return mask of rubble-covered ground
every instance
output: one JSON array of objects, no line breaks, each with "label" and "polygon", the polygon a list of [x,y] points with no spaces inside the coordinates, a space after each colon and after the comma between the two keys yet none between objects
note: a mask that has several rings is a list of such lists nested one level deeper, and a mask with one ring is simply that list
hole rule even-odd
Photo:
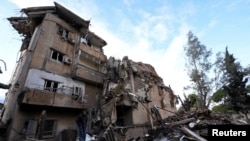
[{"label": "rubble-covered ground", "polygon": [[179,113],[166,119],[164,119],[160,125],[152,131],[151,137],[147,137],[150,139],[148,140],[159,141],[206,141],[208,137],[208,125],[244,125],[249,124],[244,120],[239,118],[239,116],[225,115],[220,114],[216,115],[212,115],[210,110],[204,110],[202,111],[194,111]]}]

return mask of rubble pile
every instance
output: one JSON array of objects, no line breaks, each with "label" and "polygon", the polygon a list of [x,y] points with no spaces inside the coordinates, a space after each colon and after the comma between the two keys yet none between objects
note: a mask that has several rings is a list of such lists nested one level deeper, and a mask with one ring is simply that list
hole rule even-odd
[{"label": "rubble pile", "polygon": [[238,119],[233,118],[231,115],[211,115],[211,112],[208,110],[205,110],[201,111],[193,111],[184,113],[180,113],[167,118],[163,120],[161,125],[154,130],[152,130],[152,134],[153,136],[151,140],[158,141],[187,141],[191,140],[198,141],[206,141],[208,136],[208,125],[243,125],[247,124],[245,121]]}]

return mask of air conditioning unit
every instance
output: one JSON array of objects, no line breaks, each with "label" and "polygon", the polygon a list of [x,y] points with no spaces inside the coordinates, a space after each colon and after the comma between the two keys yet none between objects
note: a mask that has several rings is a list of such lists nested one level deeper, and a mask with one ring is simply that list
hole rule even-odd
[{"label": "air conditioning unit", "polygon": [[64,55],[63,62],[66,64],[72,64],[72,60],[69,58],[65,56]]},{"label": "air conditioning unit", "polygon": [[81,87],[75,87],[74,85],[72,94],[75,95],[80,95],[82,90]]}]

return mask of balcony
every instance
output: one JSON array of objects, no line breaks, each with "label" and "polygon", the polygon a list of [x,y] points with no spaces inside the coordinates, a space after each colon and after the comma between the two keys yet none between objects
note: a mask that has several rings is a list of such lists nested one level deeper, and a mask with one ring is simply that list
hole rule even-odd
[{"label": "balcony", "polygon": [[96,84],[103,84],[104,80],[104,74],[100,72],[94,70],[86,67],[84,65],[78,64],[77,64],[75,68],[75,71],[73,73],[73,78],[80,80],[82,80],[89,83]]},{"label": "balcony", "polygon": [[86,104],[79,102],[79,101],[76,96],[72,95],[60,94],[60,93],[45,91],[47,90],[41,90],[31,89],[27,91],[26,90],[23,94],[23,97],[20,102],[21,102],[21,104],[39,105],[42,106],[50,106],[55,107],[70,108],[81,109],[86,107]]},{"label": "balcony", "polygon": [[96,50],[92,47],[90,47],[84,44],[80,44],[80,46],[79,50],[76,51],[77,57],[74,67],[73,76],[73,78],[84,81],[89,83],[96,84],[100,84],[102,85],[104,77],[104,75],[106,71],[105,64],[107,60],[107,57],[101,52]]},{"label": "balcony", "polygon": [[85,54],[89,54],[89,55],[94,57],[95,58],[99,59],[101,63],[102,62],[106,62],[107,60],[106,54],[105,56],[102,52],[101,52],[94,49],[95,48],[89,47],[89,46],[82,43],[81,42],[80,46],[79,46],[81,51],[87,53]]}]

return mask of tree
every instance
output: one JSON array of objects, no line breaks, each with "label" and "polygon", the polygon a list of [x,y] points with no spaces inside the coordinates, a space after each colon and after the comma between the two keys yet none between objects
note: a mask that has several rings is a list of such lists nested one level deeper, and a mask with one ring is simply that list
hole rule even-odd
[{"label": "tree", "polygon": [[239,62],[236,62],[236,60],[233,55],[228,52],[227,47],[226,49],[224,61],[224,64],[225,76],[228,82],[223,88],[225,92],[228,97],[227,97],[225,102],[235,111],[238,112],[242,112],[246,117],[248,121],[248,117],[247,115],[250,108],[250,95],[248,95],[248,89],[246,86],[246,84],[248,80],[247,76],[248,74],[248,70],[250,69],[243,69]]},{"label": "tree", "polygon": [[201,109],[208,108],[212,99],[210,97],[212,89],[211,85],[213,80],[208,77],[210,71],[212,67],[212,65],[210,62],[210,58],[212,54],[211,50],[207,50],[206,46],[200,43],[200,42],[196,36],[195,37],[191,31],[187,34],[188,38],[188,41],[186,46],[184,46],[185,56],[186,54],[186,66],[188,73],[189,78],[190,76],[191,85],[188,86],[184,89],[191,89],[195,91],[198,95],[198,100],[197,98],[198,104],[198,108]]},{"label": "tree", "polygon": [[226,96],[226,94],[224,90],[225,89],[220,89],[218,90],[213,94],[212,99],[214,102],[219,102],[223,101],[223,100]]},{"label": "tree", "polygon": [[197,108],[197,99],[198,99],[196,94],[189,94],[187,97],[184,93],[184,99],[180,108],[180,110],[190,111],[192,107],[193,108]]}]

